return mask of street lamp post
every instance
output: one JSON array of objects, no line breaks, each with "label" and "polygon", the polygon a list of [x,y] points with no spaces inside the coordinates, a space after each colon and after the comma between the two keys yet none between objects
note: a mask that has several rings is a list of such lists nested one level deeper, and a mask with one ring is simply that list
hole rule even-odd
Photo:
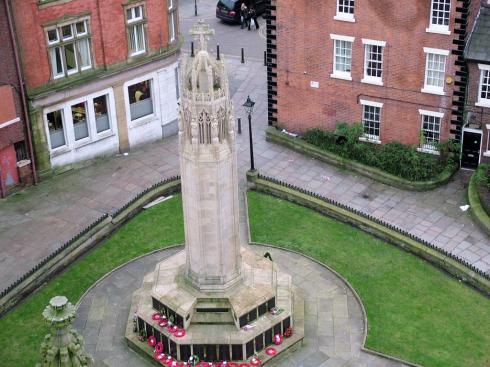
[{"label": "street lamp post", "polygon": [[195,16],[199,15],[197,13],[197,0],[195,0]]},{"label": "street lamp post", "polygon": [[255,171],[254,161],[253,148],[252,127],[251,123],[251,119],[255,102],[250,99],[250,96],[248,96],[246,101],[243,105],[244,109],[248,116],[249,130],[250,155],[251,167],[251,171]]}]

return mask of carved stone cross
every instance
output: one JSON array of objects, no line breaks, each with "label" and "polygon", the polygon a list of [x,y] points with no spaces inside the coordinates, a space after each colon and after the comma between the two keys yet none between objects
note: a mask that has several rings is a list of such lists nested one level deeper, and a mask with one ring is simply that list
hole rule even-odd
[{"label": "carved stone cross", "polygon": [[207,36],[214,35],[215,31],[211,28],[209,24],[205,24],[203,19],[201,19],[190,29],[189,34],[195,36],[195,39],[199,41],[199,46],[200,50],[206,50],[207,48],[207,44],[206,40],[209,39]]}]

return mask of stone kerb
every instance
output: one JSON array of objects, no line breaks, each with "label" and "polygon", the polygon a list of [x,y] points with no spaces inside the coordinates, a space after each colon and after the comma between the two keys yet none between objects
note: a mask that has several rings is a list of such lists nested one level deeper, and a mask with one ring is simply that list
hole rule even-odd
[{"label": "stone kerb", "polygon": [[473,174],[471,178],[470,182],[468,186],[468,192],[467,194],[470,207],[470,212],[473,219],[478,225],[486,234],[490,236],[490,218],[485,211],[482,206],[478,192],[476,180],[476,174]]}]

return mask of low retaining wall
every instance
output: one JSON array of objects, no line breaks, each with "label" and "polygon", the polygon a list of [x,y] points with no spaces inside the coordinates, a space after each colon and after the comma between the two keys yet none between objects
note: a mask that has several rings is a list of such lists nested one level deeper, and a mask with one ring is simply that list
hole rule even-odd
[{"label": "low retaining wall", "polygon": [[253,172],[248,171],[247,179],[252,189],[269,194],[293,202],[357,227],[389,243],[393,244],[426,260],[461,280],[471,285],[485,294],[490,296],[490,276],[458,257],[392,225],[366,214],[315,193],[293,186],[272,178],[260,175],[257,171]]},{"label": "low retaining wall", "polygon": [[61,272],[87,252],[95,247],[128,220],[141,211],[143,206],[159,196],[181,191],[180,190],[180,176],[174,176],[160,182],[145,190],[120,208],[111,214],[105,214],[45,258],[39,263],[0,293],[0,317],[41,286],[46,282]]},{"label": "low retaining wall", "polygon": [[376,168],[364,165],[358,162],[340,157],[334,154],[321,149],[299,138],[295,138],[285,134],[272,127],[266,128],[266,140],[272,142],[285,146],[300,153],[313,157],[319,160],[341,168],[345,168],[355,172],[361,175],[394,187],[407,190],[420,191],[425,191],[434,189],[448,182],[457,170],[456,166],[451,169],[446,168],[444,171],[432,180],[426,181],[410,181],[388,173]]},{"label": "low retaining wall", "polygon": [[490,236],[490,217],[488,216],[481,203],[478,191],[476,180],[476,174],[474,173],[471,178],[468,187],[468,199],[470,207],[470,212],[473,219],[477,224],[486,234]]}]

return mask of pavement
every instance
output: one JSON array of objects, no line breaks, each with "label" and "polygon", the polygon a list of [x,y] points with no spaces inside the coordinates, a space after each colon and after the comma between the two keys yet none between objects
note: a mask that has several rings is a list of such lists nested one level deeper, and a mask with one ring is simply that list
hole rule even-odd
[{"label": "pavement", "polygon": [[[361,351],[363,331],[366,325],[361,306],[350,289],[337,275],[325,267],[303,256],[278,249],[255,245],[253,249],[261,253],[270,252],[275,263],[292,275],[293,284],[304,299],[305,320],[305,338],[298,348],[284,352],[266,364],[275,367],[297,366],[310,367],[400,367],[406,364]],[[132,293],[141,287],[143,277],[159,262],[182,250],[181,247],[161,251],[138,259],[120,268],[105,278],[88,292],[80,301],[77,318],[74,325],[84,337],[86,350],[109,367],[146,367],[154,364],[128,348],[124,336],[130,309]]]},{"label": "pavement", "polygon": [[[238,165],[241,191],[246,190],[245,173],[249,166],[249,138],[242,106],[248,95],[256,102],[253,117],[253,130],[255,165],[262,174],[274,177],[339,201],[401,228],[455,254],[482,270],[490,273],[490,239],[472,221],[468,212],[461,212],[460,205],[466,204],[466,188],[471,172],[461,171],[446,185],[428,192],[415,192],[400,190],[328,165],[265,141],[265,129],[267,125],[267,100],[266,73],[262,57],[266,39],[260,31],[241,30],[239,25],[226,25],[214,17],[215,0],[199,0],[198,5],[199,13],[216,31],[216,40],[209,43],[218,42],[227,62],[236,118],[242,117],[242,134],[237,136]],[[178,142],[175,136],[133,149],[128,156],[119,155],[100,159],[85,168],[66,172],[0,202],[0,289],[4,289],[47,255],[103,214],[112,212],[151,185],[165,178],[179,173]],[[180,24],[183,34],[195,21],[193,0],[180,0]],[[239,56],[241,47],[245,48],[246,62],[242,64]],[[183,50],[190,49],[187,40]],[[241,214],[245,211],[242,199]],[[264,20],[260,19],[262,32]]]}]

